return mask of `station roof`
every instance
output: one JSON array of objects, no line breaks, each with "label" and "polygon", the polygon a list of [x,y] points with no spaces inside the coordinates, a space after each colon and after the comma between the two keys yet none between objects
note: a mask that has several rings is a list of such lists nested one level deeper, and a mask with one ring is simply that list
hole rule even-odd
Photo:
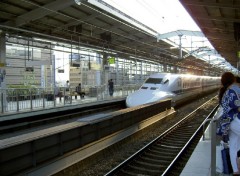
[{"label": "station roof", "polygon": [[[171,46],[164,42],[159,42],[158,43],[154,35],[157,32],[138,22],[134,25],[132,24],[134,19],[124,16],[130,21],[126,21],[85,1],[79,5],[73,0],[21,0],[17,1],[13,0],[4,0],[0,2],[0,27],[8,31],[9,32],[18,31],[18,35],[37,36],[66,42],[89,46],[99,46],[99,48],[103,48],[117,50],[123,53],[128,53],[133,55],[137,54],[149,56],[149,53],[159,53],[158,49],[168,48]],[[163,50],[162,53],[167,52]],[[139,26],[141,27],[136,27],[135,25]],[[146,32],[147,29],[150,32]]]},{"label": "station roof", "polygon": [[[2,0],[0,3],[0,29],[5,31],[10,34],[14,35],[25,36],[29,38],[39,37],[56,41],[57,42],[64,42],[81,46],[96,47],[100,51],[114,55],[120,56],[131,59],[135,56],[141,56],[145,59],[162,63],[174,64],[198,68],[200,67],[208,69],[209,66],[204,62],[190,55],[183,59],[179,59],[179,51],[170,49],[171,45],[161,40],[157,41],[157,32],[107,4],[100,0],[22,0],[17,1],[13,0]],[[234,39],[234,33],[233,24],[234,17],[230,18],[231,15],[237,15],[237,9],[231,13],[229,9],[225,11],[220,8],[226,4],[220,3],[204,3],[199,0],[181,0],[182,3],[196,21],[199,26],[212,43],[215,48],[225,57],[227,61],[236,66],[237,58],[236,59],[237,43]],[[218,6],[221,16],[215,12]],[[214,31],[210,31],[211,26],[215,26]],[[200,6],[198,11],[193,8],[196,6]],[[227,4],[229,8],[235,6]],[[188,54],[183,51],[183,56]],[[226,17],[230,12],[229,19]],[[211,17],[207,20],[207,15]],[[229,1],[232,3],[235,1]]]},{"label": "station roof", "polygon": [[237,67],[240,56],[238,57],[237,53],[240,51],[240,0],[209,0],[205,1],[199,0],[179,0],[181,3],[192,17],[201,30],[211,43],[214,48],[230,63],[235,67]]}]

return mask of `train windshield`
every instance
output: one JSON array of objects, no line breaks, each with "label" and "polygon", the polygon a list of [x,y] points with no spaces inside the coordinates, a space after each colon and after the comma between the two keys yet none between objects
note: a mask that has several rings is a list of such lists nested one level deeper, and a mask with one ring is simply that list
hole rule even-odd
[{"label": "train windshield", "polygon": [[145,83],[152,84],[161,84],[161,83],[163,79],[161,78],[148,78],[145,82]]}]

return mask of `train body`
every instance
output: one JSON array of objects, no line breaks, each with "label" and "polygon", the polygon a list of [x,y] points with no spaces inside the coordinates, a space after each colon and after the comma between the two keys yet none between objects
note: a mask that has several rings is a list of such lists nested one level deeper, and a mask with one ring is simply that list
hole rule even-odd
[{"label": "train body", "polygon": [[148,77],[140,88],[140,89],[131,94],[127,96],[126,101],[126,107],[132,107],[140,105],[147,104],[160,101],[166,99],[170,98],[175,105],[188,99],[193,96],[196,96],[200,94],[212,91],[219,89],[220,85],[220,77],[201,76],[182,74],[160,73],[156,73]]}]

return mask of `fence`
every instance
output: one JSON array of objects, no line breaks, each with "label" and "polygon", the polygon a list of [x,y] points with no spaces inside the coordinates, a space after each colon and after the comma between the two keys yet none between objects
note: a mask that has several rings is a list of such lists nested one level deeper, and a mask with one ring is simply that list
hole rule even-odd
[{"label": "fence", "polygon": [[75,88],[71,88],[61,87],[53,89],[54,88],[42,88],[20,89],[16,89],[12,88],[6,89],[0,89],[0,113],[17,113],[15,112],[34,110],[41,109],[57,107],[62,106],[68,106],[74,104],[86,103],[91,102],[110,99],[110,98],[114,98],[125,97],[129,94],[137,90],[141,86],[137,85],[132,85],[120,86],[116,85],[114,88],[114,92],[113,97],[109,97],[108,89],[106,85],[90,87],[89,86],[88,90],[82,89],[87,92],[83,100],[75,91]]}]

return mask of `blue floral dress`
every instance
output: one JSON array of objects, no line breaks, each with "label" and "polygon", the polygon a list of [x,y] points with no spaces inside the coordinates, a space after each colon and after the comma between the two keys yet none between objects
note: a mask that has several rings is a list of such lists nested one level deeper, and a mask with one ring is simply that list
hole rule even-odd
[{"label": "blue floral dress", "polygon": [[230,123],[235,118],[239,118],[240,120],[240,97],[240,84],[236,84],[233,84],[227,89],[222,98],[221,105],[223,109],[223,113],[220,119],[220,128],[222,135],[228,135]]}]

